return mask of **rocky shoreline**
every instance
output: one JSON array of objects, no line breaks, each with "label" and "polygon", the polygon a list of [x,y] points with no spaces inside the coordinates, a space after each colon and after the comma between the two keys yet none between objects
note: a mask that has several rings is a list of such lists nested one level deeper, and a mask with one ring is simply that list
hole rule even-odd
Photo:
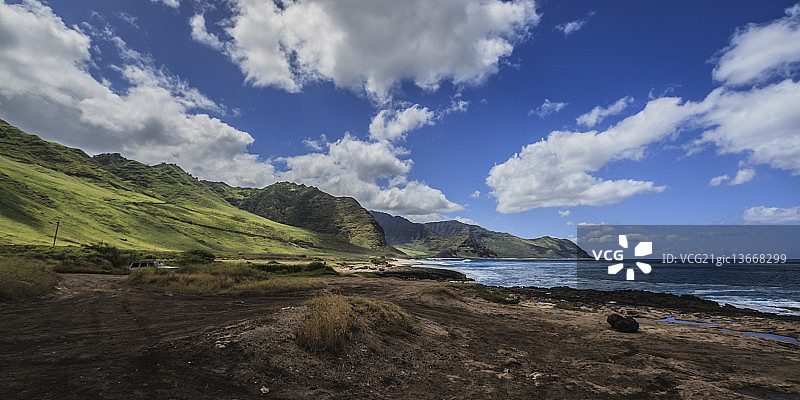
[{"label": "rocky shoreline", "polygon": [[[679,295],[638,290],[625,290],[603,291],[591,289],[579,289],[562,286],[549,288],[531,287],[509,287],[491,286],[492,290],[520,301],[550,301],[554,303],[564,302],[579,304],[583,306],[594,307],[605,305],[640,307],[655,307],[690,313],[712,313],[718,315],[737,316],[759,316],[788,321],[800,321],[800,316],[784,315],[762,312],[757,310],[735,307],[727,304],[723,306],[714,301],[703,299],[693,295]],[[473,280],[462,273],[450,270],[412,266],[403,266],[389,269],[375,274],[385,277],[394,277],[406,280],[467,281]]]},{"label": "rocky shoreline", "polygon": [[398,266],[380,271],[372,272],[381,277],[397,278],[405,280],[433,280],[442,282],[453,281],[464,282],[474,280],[469,278],[463,273],[451,270],[436,268],[409,266]]}]

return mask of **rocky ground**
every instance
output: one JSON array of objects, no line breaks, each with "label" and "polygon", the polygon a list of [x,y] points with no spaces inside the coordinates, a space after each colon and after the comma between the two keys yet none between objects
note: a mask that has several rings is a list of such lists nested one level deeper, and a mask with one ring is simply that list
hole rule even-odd
[{"label": "rocky ground", "polygon": [[[0,303],[0,399],[120,398],[125,399],[366,398],[433,399],[620,398],[800,399],[800,344],[754,337],[723,330],[767,332],[795,338],[800,337],[800,318],[771,316],[715,307],[695,299],[642,294],[585,292],[568,289],[505,289],[502,294],[518,304],[496,304],[475,296],[472,286],[424,281],[408,281],[353,275],[325,278],[330,292],[384,299],[402,306],[415,320],[412,334],[357,336],[340,354],[310,353],[296,344],[295,329],[306,313],[305,300],[321,292],[265,296],[206,296],[154,293],[128,286],[124,276],[64,274],[58,292],[42,298]],[[639,333],[623,333],[612,330],[605,319],[611,312],[635,317],[640,325]],[[717,327],[655,321],[668,316],[690,321],[717,322]]]}]

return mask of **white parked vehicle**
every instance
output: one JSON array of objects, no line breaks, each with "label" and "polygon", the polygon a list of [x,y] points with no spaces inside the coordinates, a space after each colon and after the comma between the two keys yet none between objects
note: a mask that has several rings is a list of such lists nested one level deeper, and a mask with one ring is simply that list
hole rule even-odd
[{"label": "white parked vehicle", "polygon": [[168,266],[162,262],[157,260],[142,260],[136,261],[131,263],[129,267],[129,272],[141,268],[145,268],[149,267],[152,268],[173,269],[177,269],[177,267]]}]

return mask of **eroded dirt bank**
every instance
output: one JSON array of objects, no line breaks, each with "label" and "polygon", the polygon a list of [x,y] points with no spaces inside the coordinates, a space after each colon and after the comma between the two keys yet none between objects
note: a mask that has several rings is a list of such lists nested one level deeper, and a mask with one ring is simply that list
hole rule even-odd
[{"label": "eroded dirt bank", "polygon": [[[800,398],[800,344],[752,337],[711,327],[654,321],[668,315],[685,320],[719,321],[728,329],[767,332],[798,338],[799,319],[729,313],[717,314],[689,309],[683,311],[656,307],[609,304],[601,299],[567,299],[572,306],[590,306],[593,312],[554,308],[554,291],[522,293],[520,305],[501,305],[476,298],[469,289],[428,282],[413,282],[352,276],[326,278],[328,291],[384,299],[401,306],[416,319],[414,333],[400,336],[380,335],[354,342],[338,355],[308,353],[294,342],[295,329],[305,312],[304,300],[318,293],[263,296],[202,296],[148,292],[126,285],[124,276],[64,274],[59,292],[47,297],[0,304],[0,399],[120,398],[124,399],[349,398],[453,399],[476,398],[660,398],[783,399]],[[611,311],[635,315],[641,326],[639,334],[613,332],[604,320]]]}]

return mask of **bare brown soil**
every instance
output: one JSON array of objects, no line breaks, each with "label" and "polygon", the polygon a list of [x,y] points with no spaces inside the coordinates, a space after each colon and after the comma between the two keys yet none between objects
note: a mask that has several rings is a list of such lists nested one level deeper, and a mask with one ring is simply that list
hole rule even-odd
[{"label": "bare brown soil", "polygon": [[[415,320],[413,333],[398,335],[385,334],[359,335],[339,354],[310,353],[296,344],[295,332],[306,311],[303,301],[321,292],[263,296],[204,296],[148,292],[128,285],[124,276],[64,274],[58,292],[42,298],[0,303],[0,399],[63,399],[86,398],[123,399],[288,399],[365,398],[425,399],[634,398],[775,399],[800,398],[800,344],[757,338],[708,327],[654,321],[667,315],[692,320],[715,318],[713,314],[604,303],[579,304],[593,307],[595,312],[565,310],[538,302],[559,300],[534,293],[515,305],[494,304],[475,297],[468,287],[448,287],[441,283],[347,276],[326,278],[328,291],[388,300],[402,306]],[[725,313],[725,328],[774,333],[798,338],[800,324],[797,319]],[[635,315],[641,326],[639,334],[613,332],[604,319],[612,312]]]}]

